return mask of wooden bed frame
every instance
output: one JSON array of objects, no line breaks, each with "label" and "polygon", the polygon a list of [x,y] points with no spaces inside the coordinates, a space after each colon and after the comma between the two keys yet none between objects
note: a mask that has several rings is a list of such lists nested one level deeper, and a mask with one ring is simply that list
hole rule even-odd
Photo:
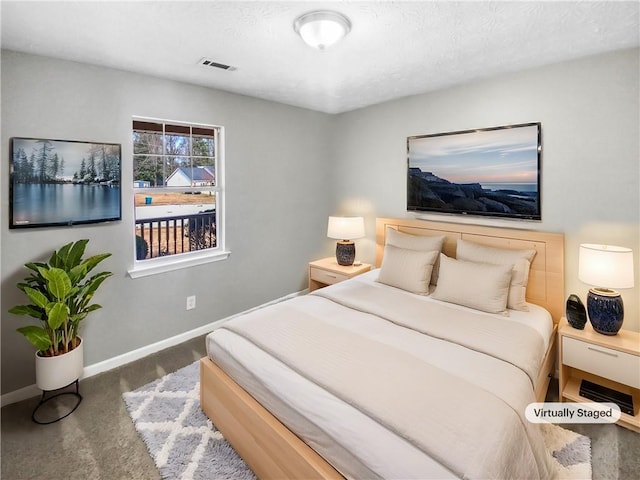
[{"label": "wooden bed frame", "polygon": [[[339,479],[344,478],[329,463],[288,429],[208,358],[204,357],[200,362],[200,400],[202,409],[260,479],[274,478],[299,479]],[[455,258],[455,245],[458,238],[487,245],[513,249],[534,248],[537,252],[532,263],[527,290],[527,301],[543,306],[553,315],[554,331],[537,384],[536,399],[540,402],[544,400],[556,359],[555,330],[564,310],[564,236],[560,234],[523,230],[408,219],[378,218],[376,222],[376,267],[381,264],[387,225],[408,234],[428,236],[445,235],[443,253]]]}]

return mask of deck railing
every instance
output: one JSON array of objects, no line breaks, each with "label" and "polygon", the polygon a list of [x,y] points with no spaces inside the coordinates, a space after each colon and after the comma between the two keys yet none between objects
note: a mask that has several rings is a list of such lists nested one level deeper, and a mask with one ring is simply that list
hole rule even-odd
[{"label": "deck railing", "polygon": [[207,211],[201,213],[185,215],[150,218],[136,220],[136,234],[138,238],[136,244],[136,256],[138,260],[199,250],[216,247],[216,211]]}]

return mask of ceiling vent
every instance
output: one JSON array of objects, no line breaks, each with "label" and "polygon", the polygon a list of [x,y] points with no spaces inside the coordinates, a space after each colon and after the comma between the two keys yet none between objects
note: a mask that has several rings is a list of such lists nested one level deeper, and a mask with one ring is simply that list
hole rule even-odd
[{"label": "ceiling vent", "polygon": [[233,71],[237,69],[236,68],[232,66],[216,62],[208,58],[203,58],[199,60],[198,64],[202,66],[215,68],[229,71]]}]

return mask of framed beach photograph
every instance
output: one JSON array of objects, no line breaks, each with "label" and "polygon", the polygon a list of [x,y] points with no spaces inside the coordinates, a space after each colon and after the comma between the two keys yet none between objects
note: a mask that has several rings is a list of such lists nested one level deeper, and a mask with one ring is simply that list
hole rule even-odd
[{"label": "framed beach photograph", "polygon": [[428,212],[458,215],[471,215],[532,220],[541,220],[541,158],[542,148],[540,123],[523,124],[407,137],[408,168],[407,173],[407,211]]},{"label": "framed beach photograph", "polygon": [[10,142],[10,203],[9,227],[13,229],[52,226],[66,226],[121,220],[121,144],[30,138],[13,138]]}]

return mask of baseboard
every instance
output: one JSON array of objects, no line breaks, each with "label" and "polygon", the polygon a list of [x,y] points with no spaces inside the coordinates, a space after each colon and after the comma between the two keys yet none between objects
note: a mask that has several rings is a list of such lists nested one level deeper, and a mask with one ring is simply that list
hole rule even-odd
[{"label": "baseboard", "polygon": [[[160,351],[180,344],[192,339],[209,333],[231,319],[250,312],[308,293],[307,289],[279,298],[258,306],[216,321],[189,331],[117,356],[91,365],[84,367],[81,380],[113,369],[143,358]],[[35,384],[8,393],[1,396],[1,407],[36,396],[40,396],[42,392]]]},{"label": "baseboard", "polygon": [[1,406],[3,407],[23,400],[41,395],[42,391],[34,384],[25,387],[8,393],[1,396]]}]

